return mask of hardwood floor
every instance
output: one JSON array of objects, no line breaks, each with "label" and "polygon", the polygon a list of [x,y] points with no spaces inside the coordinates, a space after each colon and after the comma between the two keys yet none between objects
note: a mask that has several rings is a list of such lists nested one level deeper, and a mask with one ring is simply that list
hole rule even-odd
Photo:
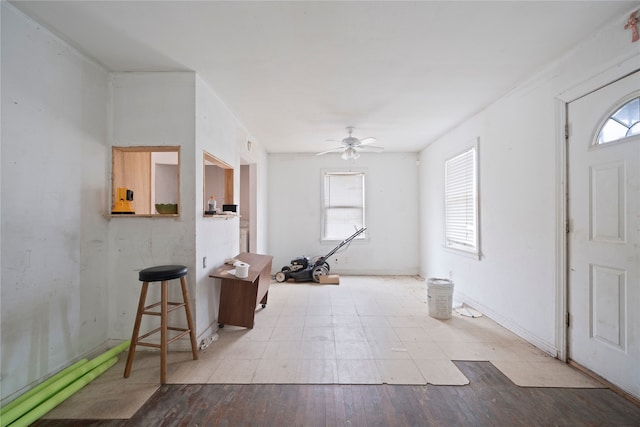
[{"label": "hardwood floor", "polygon": [[454,362],[470,381],[468,386],[347,385],[217,384],[163,385],[130,420],[40,420],[33,425],[40,427],[69,426],[324,426],[640,426],[640,407],[605,388],[595,389],[518,387],[489,362],[459,362]]}]

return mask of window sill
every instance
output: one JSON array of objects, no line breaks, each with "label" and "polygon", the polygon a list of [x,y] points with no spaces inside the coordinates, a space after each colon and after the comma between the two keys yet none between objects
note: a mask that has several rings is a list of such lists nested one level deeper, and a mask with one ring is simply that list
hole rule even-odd
[{"label": "window sill", "polygon": [[443,246],[444,249],[451,253],[457,254],[465,257],[477,260],[481,260],[481,253],[479,252],[466,250],[452,247],[448,246]]},{"label": "window sill", "polygon": [[139,218],[161,218],[170,217],[175,218],[180,217],[180,214],[106,214],[105,217],[109,219],[114,218],[118,218],[125,217],[130,218],[134,217]]},{"label": "window sill", "polygon": [[226,220],[230,218],[235,218],[241,216],[236,213],[230,212],[229,213],[225,213],[207,214],[208,213],[203,214],[203,217],[207,218],[222,219]]}]

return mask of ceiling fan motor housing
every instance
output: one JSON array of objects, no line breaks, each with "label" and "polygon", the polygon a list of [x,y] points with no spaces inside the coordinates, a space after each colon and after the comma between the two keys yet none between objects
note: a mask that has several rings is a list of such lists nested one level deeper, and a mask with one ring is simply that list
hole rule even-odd
[{"label": "ceiling fan motor housing", "polygon": [[348,137],[343,139],[342,142],[344,144],[349,146],[358,145],[359,145],[360,141],[360,140],[354,137],[350,136]]}]

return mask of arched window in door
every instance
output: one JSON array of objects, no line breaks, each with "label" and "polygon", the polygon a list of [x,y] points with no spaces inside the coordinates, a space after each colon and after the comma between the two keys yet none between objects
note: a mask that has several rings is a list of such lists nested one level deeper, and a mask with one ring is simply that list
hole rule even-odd
[{"label": "arched window in door", "polygon": [[636,135],[640,135],[640,96],[636,96],[615,110],[604,122],[600,128],[595,144],[598,145],[622,140]]}]

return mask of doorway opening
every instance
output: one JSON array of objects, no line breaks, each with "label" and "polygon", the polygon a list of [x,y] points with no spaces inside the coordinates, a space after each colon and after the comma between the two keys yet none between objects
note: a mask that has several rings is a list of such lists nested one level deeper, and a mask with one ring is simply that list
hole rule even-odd
[{"label": "doorway opening", "polygon": [[240,171],[240,231],[240,252],[257,252],[257,181],[256,164],[245,159],[241,158]]}]

